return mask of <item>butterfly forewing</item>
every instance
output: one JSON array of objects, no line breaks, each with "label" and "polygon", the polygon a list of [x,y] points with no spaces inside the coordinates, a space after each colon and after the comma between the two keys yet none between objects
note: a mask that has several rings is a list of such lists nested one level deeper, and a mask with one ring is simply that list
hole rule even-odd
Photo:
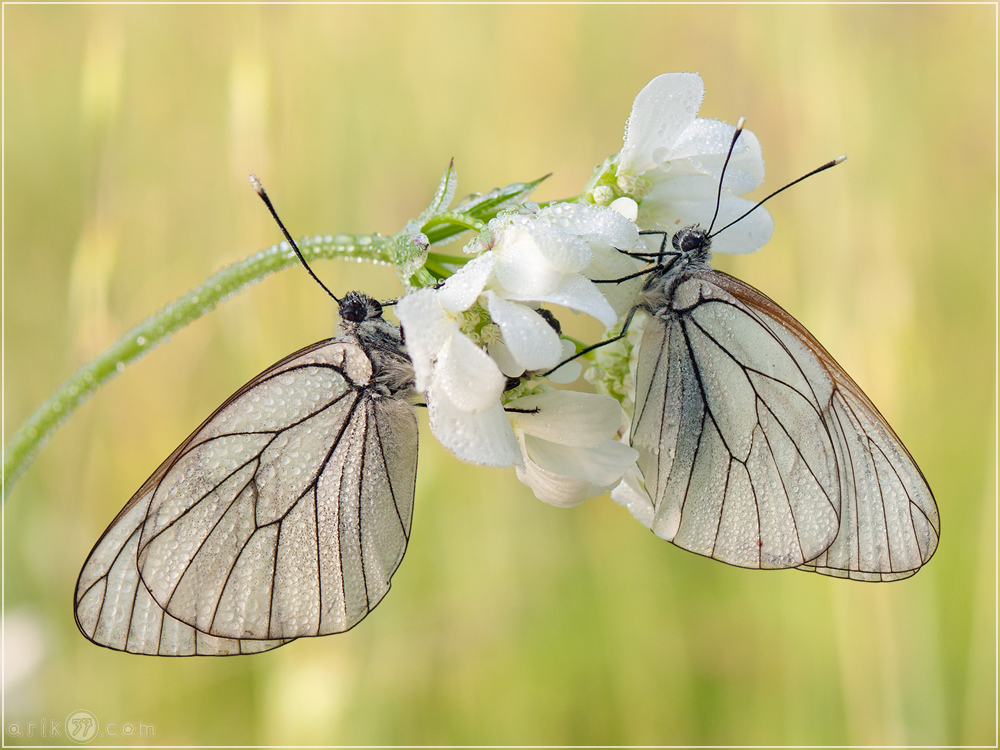
[{"label": "butterfly forewing", "polygon": [[669,307],[648,321],[643,335],[636,378],[637,410],[630,441],[640,454],[638,465],[655,508],[651,527],[660,536],[688,550],[743,567],[762,568],[796,567],[821,554],[835,538],[840,520],[836,451],[822,417],[822,406],[832,389],[829,378],[818,377],[810,362],[800,362],[801,352],[789,349],[742,304],[714,283],[711,272],[682,279],[673,289]]},{"label": "butterfly forewing", "polygon": [[[341,632],[355,625],[381,600],[406,548],[412,514],[418,437],[411,405],[374,384],[371,359],[358,344],[335,340],[315,344],[281,361],[232,396],[165,463],[144,486],[91,554],[78,583],[78,619],[88,638],[121,649],[128,595],[116,589],[108,574],[110,553],[133,591],[130,618],[148,613],[195,635],[229,654],[272,648],[296,637]],[[110,605],[115,615],[101,614]]]},{"label": "butterfly forewing", "polygon": [[926,480],[899,438],[860,388],[819,343],[800,323],[759,291],[727,275],[713,271],[713,281],[738,300],[791,351],[795,351],[811,381],[829,382],[833,388],[823,406],[822,419],[833,439],[837,460],[841,516],[838,536],[823,553],[800,567],[833,576],[868,581],[891,581],[909,577],[930,559],[936,549],[941,528],[937,507]]}]

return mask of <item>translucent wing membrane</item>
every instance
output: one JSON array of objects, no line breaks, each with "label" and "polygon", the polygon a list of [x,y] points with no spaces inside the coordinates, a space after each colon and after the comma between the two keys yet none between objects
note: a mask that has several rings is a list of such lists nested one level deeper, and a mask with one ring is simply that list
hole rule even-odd
[{"label": "translucent wing membrane", "polygon": [[652,530],[685,549],[736,565],[753,568],[783,568],[799,566],[821,554],[835,539],[840,518],[835,447],[820,415],[831,388],[829,380],[808,369],[740,304],[705,279],[691,278],[678,284],[673,297],[673,313],[648,321],[641,345],[637,375],[637,413],[633,424],[632,444],[640,453],[638,464],[654,506]]},{"label": "translucent wing membrane", "polygon": [[796,320],[765,295],[734,278],[717,272],[716,282],[758,315],[759,320],[784,341],[793,341],[806,348],[828,375],[833,385],[833,391],[823,413],[824,422],[832,435],[837,456],[841,499],[841,522],[837,538],[823,554],[803,565],[805,569],[833,576],[868,581],[894,581],[912,576],[935,553],[940,533],[940,521],[936,504],[927,482],[899,438],[860,388],[811,334]]},{"label": "translucent wing membrane", "polygon": [[711,270],[697,270],[673,285],[667,306],[647,323],[640,348],[631,443],[640,452],[638,466],[653,504],[652,530],[685,549],[742,567],[761,568],[799,567],[833,576],[866,580],[895,580],[910,576],[934,554],[940,529],[936,506],[926,481],[904,447],[869,400],[807,330],[767,297],[736,279]]},{"label": "translucent wing membrane", "polygon": [[[371,361],[359,345],[329,340],[295,353],[250,382],[215,412],[153,475],[101,539],[85,565],[77,586],[77,618],[82,631],[96,643],[123,650],[157,654],[240,653],[270,649],[294,638],[343,632],[359,622],[383,597],[406,548],[411,522],[417,455],[417,425],[410,405],[374,384]],[[169,626],[181,632],[162,643]],[[181,637],[194,641],[195,648],[180,647]]]},{"label": "translucent wing membrane", "polygon": [[139,577],[136,561],[139,537],[152,494],[147,491],[123,511],[94,548],[78,580],[76,592],[76,617],[79,628],[91,641],[110,648],[131,653],[163,656],[228,655],[266,651],[284,644],[287,640],[244,640],[219,638],[203,633],[167,614],[152,598]]}]

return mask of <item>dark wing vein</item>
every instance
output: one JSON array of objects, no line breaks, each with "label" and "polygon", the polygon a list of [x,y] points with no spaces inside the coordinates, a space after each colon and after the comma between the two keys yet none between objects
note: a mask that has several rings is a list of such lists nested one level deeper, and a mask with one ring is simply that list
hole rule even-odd
[{"label": "dark wing vein", "polygon": [[370,603],[368,589],[367,575],[364,562],[365,558],[362,515],[364,500],[364,481],[367,456],[367,440],[369,424],[372,420],[371,400],[367,400],[365,409],[366,417],[365,429],[360,433],[361,448],[358,452],[360,457],[358,484],[357,519],[357,535],[358,551],[360,559],[360,569],[365,595],[365,610],[368,611]]},{"label": "dark wing vein", "polygon": [[[235,492],[232,500],[227,507],[227,510],[221,513],[209,532],[198,546],[196,551],[191,557],[192,561],[198,556],[214,532],[222,522],[228,513],[228,511],[239,498],[244,490],[250,486],[254,479],[255,474],[250,476],[239,491]],[[210,623],[214,622],[218,606],[224,591],[232,573],[236,566],[239,556],[236,556],[231,567],[229,569],[220,589],[220,596],[215,605]],[[174,595],[187,574],[192,570],[190,565],[179,578],[166,602],[162,603],[163,609],[169,613],[169,608]],[[142,580],[142,566],[140,561],[139,573]],[[139,554],[141,558],[142,544],[140,540],[140,550]],[[185,623],[195,627],[196,623]],[[150,595],[156,600],[151,590]],[[145,582],[143,579],[143,585],[146,586]]]},{"label": "dark wing vein", "polygon": [[[726,435],[720,426],[715,416],[708,398],[702,378],[700,369],[691,342],[689,334],[684,325],[681,328],[690,360],[692,364],[692,370],[694,374],[702,400],[705,411],[708,415],[720,437],[725,444],[728,451],[731,457],[739,461],[734,454],[734,450],[729,444]],[[684,315],[684,322],[689,323],[688,316]]]},{"label": "dark wing vein", "polygon": [[[320,613],[324,612],[323,593],[323,569],[320,548],[319,525],[319,505],[318,488],[314,488],[313,493],[313,504],[314,530],[316,557],[318,610]],[[321,623],[322,617],[317,617],[316,622],[316,636],[320,634]]]},{"label": "dark wing vein", "polygon": [[[318,416],[327,410],[337,405],[343,398],[353,392],[349,389],[321,409],[293,422],[279,430],[246,431],[220,434],[193,445],[189,449],[178,455],[173,465],[176,466],[180,459],[186,456],[197,448],[203,448],[213,442],[240,435],[260,435],[273,434],[272,439],[263,445],[244,462],[240,464],[210,487],[201,496],[196,496],[192,502],[171,521],[150,537],[149,541],[144,542],[140,539],[140,550],[146,546],[196,508],[200,502],[217,490],[241,470],[255,461],[259,461],[260,457],[279,435]],[[248,480],[248,484],[258,478],[256,470]],[[232,502],[236,501],[241,493],[236,493]],[[335,371],[340,373],[339,369],[330,367]],[[287,515],[288,510],[279,519]],[[289,509],[294,506],[293,502]]]},{"label": "dark wing vein", "polygon": [[[718,536],[721,529],[721,514],[722,508],[720,503],[720,510],[716,521],[715,532],[710,552],[708,556],[715,558],[715,552],[718,542]],[[730,455],[730,460],[726,463],[725,478],[722,490],[721,497],[725,498],[729,488],[729,484],[732,472],[732,467],[733,457]]]},{"label": "dark wing vein", "polygon": [[393,485],[391,472],[389,470],[389,463],[385,451],[385,446],[377,417],[372,422],[376,438],[375,443],[378,448],[383,467],[386,473],[388,490],[393,503],[393,507],[405,541],[408,542],[409,536],[409,532],[403,520],[399,507],[397,496],[397,490]]},{"label": "dark wing vein", "polygon": [[[753,319],[764,333],[768,335],[770,339],[783,349],[788,358],[798,371],[809,388],[817,404],[823,405],[823,400],[814,388],[812,380],[802,367],[797,356],[792,352],[781,338],[775,334],[771,328],[757,310],[744,304],[737,305],[725,300],[713,299],[712,302],[728,306]],[[745,367],[745,369],[755,372],[763,376],[782,383],[795,390],[794,386],[786,382],[770,376],[765,373],[750,367]],[[725,352],[726,350],[724,346],[716,342]],[[709,333],[705,332],[706,336],[712,337]],[[692,321],[697,325],[697,321]]]},{"label": "dark wing vein", "polygon": [[683,525],[684,512],[689,497],[691,493],[691,483],[694,476],[694,466],[697,462],[702,449],[702,443],[705,433],[705,421],[708,410],[706,408],[703,412],[697,440],[692,468],[687,472],[687,479],[679,510],[680,515],[682,520],[680,525]]},{"label": "dark wing vein", "polygon": [[[277,545],[280,540],[280,529],[283,523],[305,496],[312,492],[315,499],[319,479],[329,464],[346,432],[353,422],[363,397],[355,391],[350,389],[322,409],[301,420],[277,432],[269,445],[283,433],[304,422],[321,414],[339,403],[345,396],[353,394],[357,396],[346,414],[341,418],[338,433],[324,457],[319,463],[314,475],[285,510],[266,523],[260,524],[256,523],[259,517],[258,506],[260,499],[258,480],[259,465],[244,487],[253,485],[254,493],[254,531],[248,537],[243,547],[233,560],[215,603],[211,620],[214,625],[218,615],[218,609],[222,602],[230,579],[251,541],[260,529],[277,524],[279,529],[275,536],[272,571],[276,571],[278,563]],[[272,573],[271,597],[269,597],[272,607],[277,594],[274,584],[275,579]],[[269,613],[266,634],[273,635]],[[212,534],[207,534],[199,547],[199,551],[207,542]],[[253,459],[258,460],[268,446],[264,446]],[[233,503],[240,498],[241,491],[234,494]],[[226,514],[222,514],[216,524],[221,523]],[[222,485],[221,481],[214,489]],[[169,605],[165,608],[169,611]]]}]

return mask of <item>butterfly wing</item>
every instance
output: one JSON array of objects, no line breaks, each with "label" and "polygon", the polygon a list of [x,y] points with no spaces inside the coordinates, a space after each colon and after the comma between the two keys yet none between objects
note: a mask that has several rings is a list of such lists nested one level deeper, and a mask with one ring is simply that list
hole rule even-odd
[{"label": "butterfly wing", "polygon": [[735,565],[751,568],[784,568],[802,565],[827,549],[837,536],[840,510],[836,450],[822,414],[833,388],[830,378],[800,346],[789,346],[758,320],[754,312],[716,284],[713,271],[686,277],[673,288],[667,308],[648,320],[641,340],[636,378],[636,409],[631,432],[631,445],[639,451],[638,466],[653,504],[652,528],[655,533],[685,549]]},{"label": "butterfly wing", "polygon": [[76,590],[76,621],[81,632],[96,644],[131,653],[163,656],[228,655],[266,651],[284,644],[287,640],[246,640],[219,638],[203,633],[167,614],[152,598],[140,579],[136,562],[139,537],[153,492],[147,491],[128,505],[110,526],[92,551],[80,575]]},{"label": "butterfly wing", "polygon": [[828,549],[800,567],[828,575],[867,581],[894,581],[912,576],[935,553],[940,533],[940,520],[934,497],[924,476],[896,434],[860,388],[811,334],[797,321],[769,298],[735,278],[717,273],[717,283],[758,316],[758,320],[784,342],[803,344],[829,376],[833,389],[823,415],[834,441],[838,461],[841,504],[840,532]]},{"label": "butterfly wing", "polygon": [[[93,550],[77,585],[78,621],[87,636],[107,646],[127,641],[130,620],[149,601],[163,613],[164,623],[174,620],[206,636],[258,650],[261,643],[274,647],[294,637],[342,632],[357,624],[382,598],[406,548],[412,515],[417,451],[416,421],[410,405],[373,385],[371,361],[358,345],[332,340],[308,347],[273,366],[225,402],[151,477]],[[108,562],[117,547],[122,566],[134,565],[132,614],[104,616],[103,609],[121,610]]]}]

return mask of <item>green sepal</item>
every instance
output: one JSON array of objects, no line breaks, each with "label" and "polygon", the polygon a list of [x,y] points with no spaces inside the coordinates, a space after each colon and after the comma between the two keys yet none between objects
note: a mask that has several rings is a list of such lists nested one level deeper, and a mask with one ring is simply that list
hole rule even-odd
[{"label": "green sepal", "polygon": [[422,225],[437,214],[447,211],[454,199],[457,186],[457,173],[454,167],[454,159],[452,159],[442,176],[434,196],[429,206],[417,217],[413,223]]},{"label": "green sepal", "polygon": [[496,188],[484,194],[478,194],[465,198],[448,214],[441,214],[444,220],[436,225],[426,226],[425,231],[431,244],[437,244],[448,240],[456,235],[468,230],[479,231],[504,208],[524,202],[531,194],[550,175],[547,175],[527,183],[512,183],[502,188]]}]

